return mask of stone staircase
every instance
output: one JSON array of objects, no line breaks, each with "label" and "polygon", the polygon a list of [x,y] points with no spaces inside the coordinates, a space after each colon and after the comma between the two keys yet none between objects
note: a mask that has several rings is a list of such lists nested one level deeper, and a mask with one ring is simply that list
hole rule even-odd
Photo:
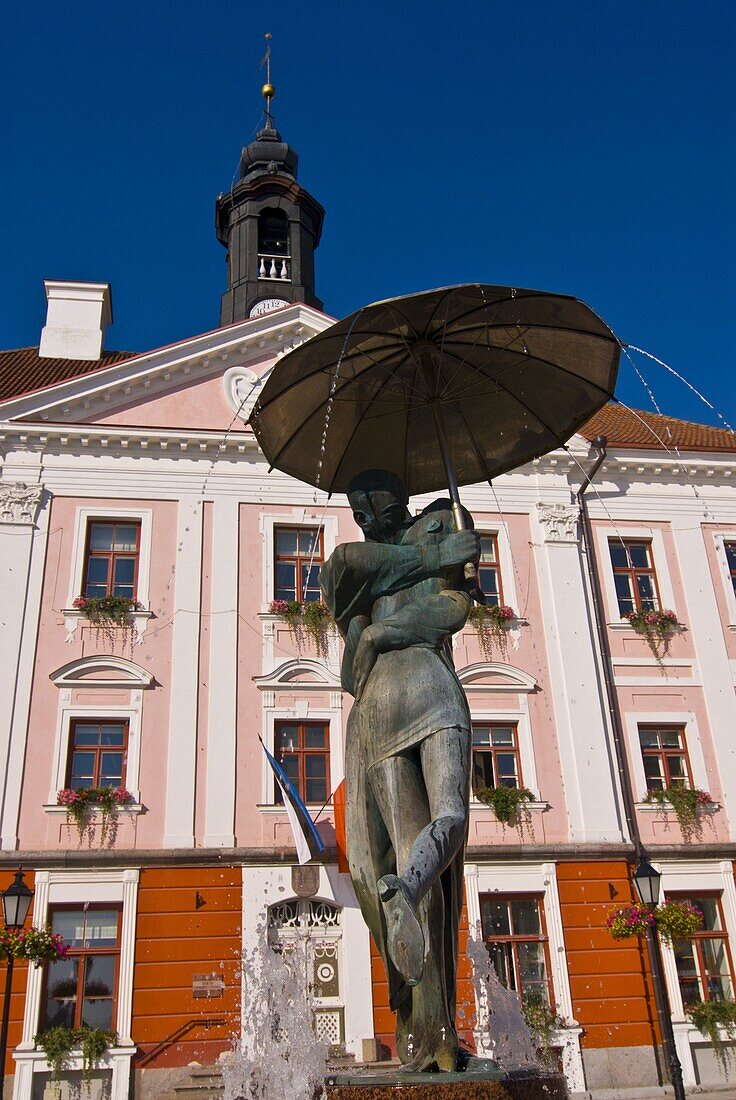
[{"label": "stone staircase", "polygon": [[[192,1067],[188,1071],[177,1083],[158,1095],[157,1100],[221,1100],[224,1089],[221,1066],[203,1067]],[[342,1074],[349,1073],[359,1067],[354,1056],[339,1048],[333,1048],[330,1054],[328,1072]]]}]

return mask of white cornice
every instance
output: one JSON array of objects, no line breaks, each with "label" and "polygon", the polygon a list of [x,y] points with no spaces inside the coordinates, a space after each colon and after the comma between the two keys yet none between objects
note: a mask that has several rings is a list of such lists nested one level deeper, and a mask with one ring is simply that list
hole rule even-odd
[{"label": "white cornice", "polygon": [[5,420],[24,418],[69,422],[93,416],[96,411],[111,412],[116,406],[129,404],[144,397],[152,397],[189,381],[200,380],[222,372],[229,366],[247,364],[282,354],[330,326],[334,319],[306,305],[298,303],[283,309],[179,342],[132,358],[31,394],[0,402],[0,417]]}]

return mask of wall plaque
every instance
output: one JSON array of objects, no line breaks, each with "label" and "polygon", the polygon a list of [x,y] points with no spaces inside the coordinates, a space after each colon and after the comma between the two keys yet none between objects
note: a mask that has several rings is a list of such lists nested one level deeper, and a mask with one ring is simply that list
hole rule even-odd
[{"label": "wall plaque", "polygon": [[292,887],[296,896],[304,898],[313,897],[317,894],[319,885],[319,866],[305,865],[301,866],[293,865],[291,871]]},{"label": "wall plaque", "polygon": [[193,995],[194,999],[210,999],[223,997],[225,988],[224,977],[216,972],[206,974],[194,974],[192,984]]}]

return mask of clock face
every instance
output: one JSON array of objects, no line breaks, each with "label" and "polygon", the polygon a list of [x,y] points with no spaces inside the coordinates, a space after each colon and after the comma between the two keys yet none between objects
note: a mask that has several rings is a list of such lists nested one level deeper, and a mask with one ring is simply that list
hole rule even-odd
[{"label": "clock face", "polygon": [[278,298],[266,298],[255,303],[250,310],[249,317],[253,318],[288,305],[288,301]]}]

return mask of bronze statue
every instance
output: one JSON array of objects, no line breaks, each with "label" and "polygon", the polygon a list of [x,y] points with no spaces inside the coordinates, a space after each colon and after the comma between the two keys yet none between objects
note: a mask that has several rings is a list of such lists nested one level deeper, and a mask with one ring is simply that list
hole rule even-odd
[{"label": "bronze statue", "polygon": [[463,890],[463,861],[468,825],[471,738],[468,705],[452,663],[451,637],[465,625],[471,603],[463,578],[463,565],[479,560],[479,538],[472,530],[456,532],[449,501],[437,501],[415,518],[408,513],[406,491],[399,479],[386,471],[372,470],[355,477],[348,488],[348,498],[366,542],[340,545],[323,568],[321,578],[325,599],[345,641],[341,684],[356,699],[348,720],[346,751],[348,857],[353,884],[364,917],[382,955],[388,976],[390,1005],[397,1014],[396,1049],[407,1069],[452,1071],[457,1067],[459,1047],[455,1026],[456,969]]}]

